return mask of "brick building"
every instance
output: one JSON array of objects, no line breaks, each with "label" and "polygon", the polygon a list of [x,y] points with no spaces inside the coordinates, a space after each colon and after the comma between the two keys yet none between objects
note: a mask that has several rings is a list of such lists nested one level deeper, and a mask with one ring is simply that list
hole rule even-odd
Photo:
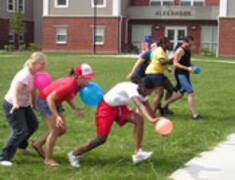
[{"label": "brick building", "polygon": [[[79,1],[77,0],[44,0],[40,1],[22,0],[4,0],[7,8],[13,1],[16,5],[24,2],[26,11],[28,8],[28,17],[25,13],[25,20],[31,25],[27,33],[31,33],[23,36],[43,47],[43,50],[50,51],[69,51],[92,52],[95,44],[96,52],[121,52],[134,47],[141,49],[141,45],[146,36],[151,36],[154,42],[164,36],[168,36],[173,44],[173,48],[178,44],[182,43],[183,37],[187,35],[193,35],[195,39],[194,53],[200,53],[201,48],[206,48],[220,56],[235,56],[234,46],[235,42],[235,38],[234,34],[235,28],[235,0],[97,0],[97,6],[94,5],[94,0]],[[7,16],[3,18],[1,13],[0,18],[0,25],[1,29],[0,36],[0,46],[9,42],[9,30],[8,25],[10,16],[12,16],[11,12],[6,12]],[[96,26],[94,26],[94,14],[96,8]],[[94,39],[94,27],[96,27],[96,36]],[[1,12],[4,10],[0,7]],[[31,13],[30,9],[33,9]]]}]

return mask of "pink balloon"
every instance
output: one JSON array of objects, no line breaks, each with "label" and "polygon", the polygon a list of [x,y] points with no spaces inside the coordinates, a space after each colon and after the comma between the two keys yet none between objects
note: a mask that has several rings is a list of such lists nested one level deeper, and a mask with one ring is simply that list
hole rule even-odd
[{"label": "pink balloon", "polygon": [[51,78],[49,74],[45,72],[38,72],[40,73],[36,73],[34,77],[34,85],[36,89],[40,90],[40,91],[51,83]]},{"label": "pink balloon", "polygon": [[173,123],[169,120],[165,118],[162,117],[156,124],[155,129],[156,132],[162,135],[166,135],[170,134],[173,129]]}]

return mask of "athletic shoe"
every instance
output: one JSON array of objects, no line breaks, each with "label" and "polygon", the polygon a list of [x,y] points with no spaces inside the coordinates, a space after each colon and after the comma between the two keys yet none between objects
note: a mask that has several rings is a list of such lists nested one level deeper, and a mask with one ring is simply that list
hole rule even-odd
[{"label": "athletic shoe", "polygon": [[174,113],[174,112],[168,109],[165,109],[164,113],[166,114],[173,115]]},{"label": "athletic shoe", "polygon": [[132,154],[133,163],[136,164],[148,159],[153,155],[153,152],[145,152],[140,149],[138,153],[133,155]]},{"label": "athletic shoe", "polygon": [[69,161],[71,166],[77,168],[81,167],[80,166],[79,162],[80,156],[75,156],[71,153],[73,152],[69,152],[67,155],[67,157]]},{"label": "athletic shoe", "polygon": [[12,162],[5,160],[1,161],[0,160],[0,165],[3,166],[12,166],[14,164]]},{"label": "athletic shoe", "polygon": [[192,118],[195,120],[202,120],[208,118],[205,116],[198,115],[195,117]]},{"label": "athletic shoe", "polygon": [[166,114],[165,111],[165,109],[160,106],[162,105],[159,105],[158,108],[160,112],[160,115],[163,116]]}]

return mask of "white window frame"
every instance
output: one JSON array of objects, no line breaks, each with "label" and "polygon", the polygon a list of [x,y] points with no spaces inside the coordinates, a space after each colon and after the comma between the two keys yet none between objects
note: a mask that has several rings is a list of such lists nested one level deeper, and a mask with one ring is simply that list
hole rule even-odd
[{"label": "white window frame", "polygon": [[[203,2],[203,6],[205,6],[205,0],[180,0],[180,4],[181,6],[181,2],[190,2],[190,6],[194,6],[194,2]],[[199,7],[201,7],[200,5]]]},{"label": "white window frame", "polygon": [[[103,2],[103,5],[96,5],[97,8],[106,8],[106,0],[103,0],[104,4]],[[94,1],[96,0],[91,0],[91,7],[94,8],[95,8],[95,4]]]},{"label": "white window frame", "polygon": [[[25,0],[22,0],[22,6],[21,13],[24,14],[25,10]],[[19,2],[21,1],[18,0],[17,3],[17,7],[18,11],[20,9],[19,6]]]},{"label": "white window frame", "polygon": [[180,41],[181,42],[183,43],[183,40],[179,40],[177,39],[178,35],[178,30],[184,30],[185,32],[185,37],[186,37],[188,33],[187,28],[186,26],[166,26],[165,29],[165,36],[167,37],[168,36],[167,31],[169,30],[173,30],[177,32],[174,38],[174,40],[171,40],[171,43],[176,46],[173,47],[173,49],[174,49]]},{"label": "white window frame", "polygon": [[[19,43],[24,43],[24,38],[25,40],[24,35],[24,33],[20,33],[18,36],[18,39]],[[22,38],[21,39],[21,37],[22,37]]]},{"label": "white window frame", "polygon": [[12,39],[9,38],[9,44],[10,43],[14,43],[15,41],[15,33],[13,32],[9,32],[9,37],[10,37],[11,35]]},{"label": "white window frame", "polygon": [[[218,28],[215,26],[201,26],[201,31],[203,31],[203,28],[208,29],[211,31],[212,31],[212,41],[206,41],[202,39],[202,37],[201,35],[200,41],[200,45],[201,47],[206,44],[210,47],[208,48],[211,53],[214,45],[215,46],[216,46],[215,50],[217,49],[218,45],[218,39],[214,40],[213,37],[213,33],[215,33],[215,32],[214,30]],[[218,37],[218,29],[217,31],[217,39]]]},{"label": "white window frame", "polygon": [[150,0],[150,4],[151,6],[151,2],[160,2],[160,6],[168,6],[163,4],[165,3],[163,2],[172,2],[172,6],[176,4],[175,3],[174,0]]},{"label": "white window frame", "polygon": [[66,4],[64,5],[60,5],[58,4],[58,0],[54,0],[55,2],[55,8],[68,8],[69,6],[69,0],[65,0],[66,2]]},{"label": "white window frame", "polygon": [[11,10],[9,10],[9,0],[7,0],[7,8],[6,8],[8,13],[9,11],[10,13],[15,12],[15,0],[12,0],[13,9]]},{"label": "white window frame", "polygon": [[[93,43],[95,41],[95,44],[98,45],[104,45],[105,38],[104,40],[105,36],[105,26],[96,26],[96,35],[95,40],[93,38]],[[96,37],[98,36],[102,36],[103,37],[103,41],[101,42],[97,42],[96,40],[97,38]],[[100,32],[99,34],[98,29],[102,29],[103,30],[101,34]]]},{"label": "white window frame", "polygon": [[[55,26],[56,30],[56,44],[67,44],[67,36],[68,38],[67,33],[68,35],[67,30],[68,32],[67,26],[63,26],[59,25],[61,26]],[[65,36],[65,40],[63,41],[58,40],[57,36],[58,37],[59,36]],[[65,29],[65,33],[63,33],[59,34],[58,31],[59,28],[63,29],[61,28]]]}]

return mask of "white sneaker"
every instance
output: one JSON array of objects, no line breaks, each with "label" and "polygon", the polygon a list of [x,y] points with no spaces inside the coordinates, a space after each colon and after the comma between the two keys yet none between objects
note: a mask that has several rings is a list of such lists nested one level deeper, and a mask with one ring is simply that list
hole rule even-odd
[{"label": "white sneaker", "polygon": [[140,149],[138,153],[133,155],[132,157],[134,165],[135,164],[136,164],[148,159],[153,155],[153,152],[145,152]]},{"label": "white sneaker", "polygon": [[75,156],[71,153],[73,152],[69,152],[67,155],[67,157],[69,161],[71,166],[77,168],[81,167],[80,166],[79,162],[80,156]]},{"label": "white sneaker", "polygon": [[14,164],[12,162],[5,160],[1,161],[0,160],[0,165],[5,166],[12,166]]}]

